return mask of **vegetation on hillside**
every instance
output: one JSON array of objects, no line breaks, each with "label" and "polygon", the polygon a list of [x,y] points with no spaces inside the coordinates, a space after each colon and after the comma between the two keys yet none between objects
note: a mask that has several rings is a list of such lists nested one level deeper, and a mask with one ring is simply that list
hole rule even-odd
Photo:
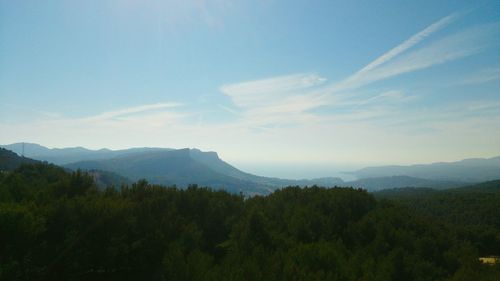
[{"label": "vegetation on hillside", "polygon": [[374,194],[376,198],[383,199],[388,199],[403,205],[413,211],[427,218],[435,220],[453,227],[460,238],[474,241],[475,245],[479,250],[481,255],[498,255],[500,252],[500,180],[498,180],[467,187],[438,191],[430,189],[412,188],[407,188],[381,191]]},{"label": "vegetation on hillside", "polygon": [[23,157],[18,156],[17,154],[9,150],[2,148],[0,148],[0,172],[5,171],[10,171],[14,170],[23,164],[30,164],[37,163],[38,161],[31,159]]},{"label": "vegetation on hillside", "polygon": [[23,165],[14,172],[0,174],[0,280],[495,280],[499,273],[498,267],[480,265],[477,258],[480,253],[474,236],[463,238],[454,228],[419,215],[405,207],[386,201],[379,202],[364,190],[348,188],[305,188],[291,187],[279,190],[266,197],[245,198],[225,192],[192,186],[184,190],[153,185],[141,180],[133,185],[99,191],[91,176],[80,172],[70,174],[56,166],[44,164]]}]

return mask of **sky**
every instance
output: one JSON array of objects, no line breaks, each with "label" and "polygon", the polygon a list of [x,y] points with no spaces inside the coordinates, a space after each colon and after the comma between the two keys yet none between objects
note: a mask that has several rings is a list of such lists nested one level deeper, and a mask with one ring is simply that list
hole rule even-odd
[{"label": "sky", "polygon": [[124,148],[150,146],[175,148],[194,147],[209,151],[217,151],[222,159],[261,174],[271,173],[272,167],[302,167],[324,171],[324,167],[351,167],[367,165],[427,163],[477,157],[500,156],[500,1],[289,1],[270,0],[235,1],[219,0],[25,1],[0,0],[0,144],[31,142],[50,147]]}]

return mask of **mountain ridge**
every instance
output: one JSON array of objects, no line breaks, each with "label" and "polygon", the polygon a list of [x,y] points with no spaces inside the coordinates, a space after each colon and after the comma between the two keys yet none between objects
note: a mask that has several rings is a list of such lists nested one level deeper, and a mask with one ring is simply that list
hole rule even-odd
[{"label": "mountain ridge", "polygon": [[14,144],[0,145],[0,147],[10,150],[22,156],[24,150],[24,156],[34,159],[48,162],[59,165],[63,165],[78,161],[87,160],[105,159],[136,152],[171,150],[170,148],[146,147],[140,147],[127,149],[113,150],[105,148],[94,150],[78,146],[79,147],[55,148],[50,148],[34,143],[12,143]]},{"label": "mountain ridge", "polygon": [[341,184],[343,180],[334,178],[318,180],[305,180],[301,181],[262,177],[243,172],[221,160],[215,152],[203,152],[197,149],[190,149],[186,148],[177,150],[147,152],[123,155],[109,159],[77,162],[63,165],[67,168],[88,170],[92,169],[107,170],[127,177],[133,180],[144,178],[153,183],[167,185],[177,185],[183,187],[193,184],[218,188],[224,188],[233,192],[242,192],[253,194],[266,194],[271,192],[275,189],[291,185],[312,185],[330,181],[330,185]]},{"label": "mountain ridge", "polygon": [[[446,178],[432,177],[433,170],[430,176],[423,174],[417,176],[411,175],[387,174],[378,176],[364,177],[351,181],[344,181],[340,178],[330,177],[296,180],[254,175],[240,170],[221,159],[215,151],[202,151],[196,148],[173,149],[169,148],[146,147],[117,150],[104,149],[92,150],[81,147],[65,148],[54,148],[50,149],[37,144],[24,143],[26,149],[35,155],[34,159],[51,162],[73,170],[80,169],[88,171],[98,170],[110,172],[122,177],[135,181],[143,178],[155,184],[172,185],[183,187],[194,184],[216,188],[223,188],[232,192],[241,192],[252,195],[259,194],[268,194],[276,189],[288,186],[350,186],[374,191],[391,188],[412,187],[426,187],[441,189],[464,186],[474,182]],[[460,161],[464,167],[476,166],[485,159],[472,158]],[[9,147],[17,149],[18,154],[22,147],[22,143],[0,146],[1,147]],[[442,162],[434,163],[432,167],[440,167],[451,163]],[[354,172],[365,171],[372,169],[379,169],[379,167],[368,167]],[[417,164],[412,167],[428,167],[424,164]],[[391,168],[404,166],[381,166]],[[72,162],[68,160],[78,160]],[[496,158],[492,158],[494,162]]]},{"label": "mountain ridge", "polygon": [[39,161],[24,157],[22,157],[11,151],[3,148],[0,148],[0,172],[3,171],[12,171],[24,164],[30,164],[39,163]]},{"label": "mountain ridge", "polygon": [[500,179],[500,156],[488,158],[470,158],[452,162],[439,162],[428,164],[400,165],[394,165],[366,167],[350,173],[361,179],[366,178],[393,176],[405,176],[421,178],[432,180],[454,181],[471,183],[482,182],[493,180]]}]

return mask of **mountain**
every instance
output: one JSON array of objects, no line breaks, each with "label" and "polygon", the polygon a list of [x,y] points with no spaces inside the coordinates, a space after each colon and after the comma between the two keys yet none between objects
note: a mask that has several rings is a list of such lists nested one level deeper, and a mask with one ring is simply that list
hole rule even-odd
[{"label": "mountain", "polygon": [[38,161],[28,158],[22,157],[11,151],[6,149],[0,148],[0,171],[12,171],[19,167],[20,165],[25,164],[29,164],[38,163]]},{"label": "mountain", "polygon": [[[40,161],[20,156],[12,151],[0,147],[0,171],[13,171],[23,164],[35,164],[40,163]],[[104,188],[108,186],[120,186],[123,184],[131,184],[130,180],[124,177],[112,172],[100,170],[88,170],[88,175],[92,177],[98,186]]]},{"label": "mountain", "polygon": [[387,176],[389,177],[384,177],[364,178],[344,183],[353,187],[362,188],[366,189],[371,192],[385,189],[389,189],[407,187],[412,187],[416,188],[421,187],[436,189],[444,189],[464,186],[468,183],[454,181],[434,180],[405,176]]},{"label": "mountain", "polygon": [[107,159],[128,154],[141,152],[164,151],[172,150],[167,148],[135,148],[120,150],[101,149],[97,150],[92,150],[81,147],[61,148],[52,148],[52,149],[33,143],[13,143],[15,144],[4,145],[0,145],[0,148],[8,149],[20,155],[24,154],[24,156],[34,159],[48,162],[59,165],[63,165],[79,161],[105,159]]},{"label": "mountain", "polygon": [[424,164],[405,166],[391,166],[369,167],[358,170],[351,173],[359,178],[367,178],[393,176],[405,176],[433,180],[464,182],[474,183],[500,179],[500,156],[498,157],[483,159],[481,158],[467,159],[455,162],[444,162],[429,164]]},{"label": "mountain", "polygon": [[87,170],[96,169],[110,171],[134,180],[144,178],[153,183],[168,185],[175,184],[182,187],[192,184],[196,184],[218,188],[223,188],[233,191],[241,191],[260,194],[265,194],[279,188],[287,186],[310,186],[314,185],[327,186],[351,186],[374,191],[391,188],[404,187],[427,187],[441,189],[467,185],[467,183],[450,181],[431,180],[405,176],[400,176],[369,178],[345,182],[339,178],[327,178],[295,180],[256,176],[242,171],[221,160],[215,152],[203,152],[197,149],[179,149],[181,150],[156,151],[132,153],[105,160],[82,161],[65,165],[66,168]]},{"label": "mountain", "polygon": [[75,162],[65,165],[66,168],[74,169],[110,171],[133,180],[145,178],[152,183],[166,185],[174,185],[185,187],[191,184],[221,188],[234,192],[242,192],[246,194],[267,194],[278,188],[293,185],[305,186],[310,185],[326,185],[330,186],[339,185],[345,183],[339,178],[327,178],[307,180],[291,180],[257,176],[241,171],[220,159],[216,152],[203,152],[197,149],[191,149],[147,151],[123,154],[119,156],[108,159]]},{"label": "mountain", "polygon": [[266,186],[282,187],[287,186],[292,186],[296,185],[301,186],[309,186],[313,185],[328,186],[342,185],[345,183],[342,179],[335,177],[329,177],[310,179],[304,179],[294,180],[259,176],[244,172],[232,166],[219,158],[216,152],[203,152],[197,149],[190,149],[190,156],[197,161],[204,164],[219,173],[242,180],[254,182]]},{"label": "mountain", "polygon": [[[358,180],[346,182],[339,178],[330,177],[311,179],[294,180],[259,176],[244,172],[236,168],[219,158],[217,152],[205,152],[197,149],[136,148],[121,150],[111,150],[107,149],[91,150],[82,147],[68,148],[55,148],[51,149],[35,144],[25,143],[24,148],[24,153],[38,159],[58,164],[70,169],[84,169],[93,175],[100,186],[117,185],[144,178],[152,183],[185,187],[191,184],[221,188],[237,193],[242,192],[246,194],[267,194],[276,189],[288,186],[350,186],[362,188],[372,191],[390,188],[405,187],[428,187],[440,189],[467,185],[458,181],[434,180],[408,176],[390,176],[363,178]],[[5,146],[22,154],[22,142]]]},{"label": "mountain", "polygon": [[[490,181],[474,185],[438,190],[432,188],[422,187],[401,187],[389,189],[379,190],[372,193],[377,199],[385,199],[401,201],[402,200],[413,200],[440,196],[444,197],[448,196],[472,194],[475,196],[479,194],[483,195],[488,194],[496,194],[500,195],[500,179],[495,181]],[[473,197],[468,197],[469,201],[474,201]]]},{"label": "mountain", "polygon": [[99,188],[104,188],[112,186],[117,187],[119,187],[123,185],[128,185],[133,184],[131,180],[116,173],[114,173],[109,171],[97,170],[88,170],[87,173],[92,177]]},{"label": "mountain", "polygon": [[500,194],[500,180],[492,180],[494,181],[489,181],[469,186],[451,189],[449,190],[450,192],[459,193],[473,193],[494,194]]},{"label": "mountain", "polygon": [[[344,182],[339,178],[330,177],[315,179],[292,180],[268,177],[262,177],[243,172],[220,159],[216,152],[204,152],[198,149],[139,148],[116,150],[103,149],[97,150],[92,150],[80,147],[66,148],[55,148],[51,149],[37,144],[29,143],[17,143],[13,144],[0,146],[22,154],[24,144],[24,154],[36,159],[58,164],[70,169],[82,169],[90,172],[98,170],[96,182],[100,182],[99,178],[106,178],[102,182],[106,185],[112,184],[116,186],[127,179],[136,180],[144,178],[153,183],[168,185],[175,185],[183,187],[193,184],[222,188],[235,192],[243,192],[247,194],[266,194],[277,188],[294,185],[301,186],[321,185],[326,186],[342,185]],[[102,177],[105,172],[114,173]]]},{"label": "mountain", "polygon": [[[191,149],[187,149],[152,151],[130,153],[107,159],[102,160],[82,161],[65,165],[66,168],[74,169],[110,171],[128,178],[135,181],[144,178],[150,182],[155,184],[170,185],[176,185],[182,187],[194,184],[216,188],[223,188],[232,192],[243,192],[246,194],[266,194],[271,191],[271,187],[259,184],[251,181],[229,176],[219,172],[202,162],[191,156]],[[213,153],[208,153],[200,157],[212,157],[218,159],[217,155]],[[201,154],[200,150],[193,153]],[[225,164],[219,163],[220,167]]]}]

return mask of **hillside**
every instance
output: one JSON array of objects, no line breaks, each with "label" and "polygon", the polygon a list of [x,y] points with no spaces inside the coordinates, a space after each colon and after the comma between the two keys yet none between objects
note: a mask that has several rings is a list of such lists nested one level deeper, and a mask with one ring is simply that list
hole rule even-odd
[{"label": "hillside", "polygon": [[341,185],[345,182],[338,178],[328,178],[305,180],[291,180],[258,176],[243,172],[220,159],[216,152],[204,152],[197,149],[186,149],[175,150],[145,151],[125,154],[108,159],[88,161],[81,161],[65,165],[66,168],[89,170],[95,169],[113,172],[133,180],[144,178],[153,183],[167,185],[176,185],[182,187],[186,187],[191,184],[197,184],[201,186],[210,186],[216,188],[223,188],[232,192],[250,194],[268,194],[274,189],[292,185],[308,186],[315,185],[323,185],[328,186]]},{"label": "hillside", "polygon": [[483,242],[476,236],[463,236],[457,229],[393,203],[377,201],[366,191],[349,188],[306,188],[290,187],[276,191],[265,197],[258,196],[246,199],[238,195],[202,188],[191,187],[186,189],[166,188],[141,181],[118,190],[108,189],[99,192],[91,176],[79,172],[69,173],[54,165],[40,163],[24,166],[0,178],[0,226],[2,230],[0,280],[180,280],[271,280],[344,280],[494,280],[500,271],[500,267],[480,265],[477,260]]},{"label": "hillside", "polygon": [[[24,155],[33,159],[44,161],[58,165],[62,165],[80,161],[106,159],[129,154],[141,152],[162,151],[168,151],[168,148],[135,148],[119,150],[102,149],[96,150],[87,149],[82,147],[60,148],[52,148],[52,149],[33,143],[24,143]],[[20,155],[23,150],[23,143],[13,143],[15,144],[4,145],[0,145],[0,147],[10,150]]]},{"label": "hillside", "polygon": [[11,151],[1,148],[0,149],[0,171],[10,171],[14,170],[23,164],[31,164],[39,162],[30,158],[22,157]]},{"label": "hillside", "polygon": [[[329,186],[342,185],[343,181],[339,178],[331,178],[292,180],[258,176],[243,172],[220,159],[216,152],[205,152],[195,149],[141,148],[135,148],[120,150],[111,150],[107,149],[93,150],[80,147],[70,148],[48,148],[37,144],[25,143],[24,153],[35,159],[66,166],[71,169],[98,170],[113,172],[123,177],[135,180],[145,178],[151,182],[169,185],[173,184],[184,187],[190,184],[208,185],[218,188],[226,188],[232,192],[243,192],[247,194],[266,194],[274,189],[290,185],[298,185],[303,186],[320,185]],[[22,143],[1,146],[18,152],[22,151]],[[182,154],[184,159],[178,158]],[[179,153],[174,151],[185,151]]]},{"label": "hillside", "polygon": [[376,198],[395,201],[424,216],[435,219],[454,226],[466,237],[477,237],[479,247],[484,254],[500,254],[500,180],[497,180],[469,186],[438,191],[426,188],[404,188],[388,190],[373,193]]},{"label": "hillside", "polygon": [[281,187],[294,185],[305,186],[317,185],[330,186],[341,185],[344,183],[342,179],[333,177],[311,179],[293,180],[271,177],[267,177],[259,176],[244,172],[232,166],[218,157],[217,152],[203,152],[197,149],[190,149],[190,156],[197,161],[204,164],[219,173],[242,180],[254,182],[261,185],[276,187]]},{"label": "hillside", "polygon": [[146,179],[153,184],[176,185],[180,187],[187,187],[188,185],[195,184],[202,186],[210,186],[216,188],[223,188],[231,192],[237,193],[242,192],[246,194],[266,194],[270,192],[269,187],[245,180],[225,175],[214,170],[210,167],[198,161],[192,157],[190,149],[180,149],[178,150],[154,151],[131,153],[110,159],[90,161],[83,161],[65,165],[65,167],[72,169],[94,170],[94,169],[114,172],[132,180]]},{"label": "hillside", "polygon": [[497,180],[464,187],[441,190],[436,190],[425,188],[402,188],[375,192],[374,196],[379,199],[388,199],[400,202],[408,206],[412,209],[419,211],[433,217],[436,217],[455,224],[472,225],[481,225],[483,224],[500,229],[500,180]]},{"label": "hillside", "polygon": [[99,188],[103,189],[109,187],[114,186],[112,187],[118,188],[124,185],[128,185],[133,183],[132,182],[131,180],[118,174],[109,171],[97,170],[90,170],[86,171],[93,179]]},{"label": "hillside", "polygon": [[458,193],[479,193],[496,194],[500,193],[500,180],[492,180],[494,181],[489,181],[469,186],[458,188],[448,190],[451,192]]},{"label": "hillside", "polygon": [[357,178],[367,178],[391,176],[406,176],[434,180],[465,182],[474,183],[500,179],[500,156],[486,159],[477,158],[461,160],[461,161],[445,163],[445,162],[429,164],[425,164],[405,166],[391,166],[369,167],[352,172]]},{"label": "hillside", "polygon": [[396,199],[410,198],[414,199],[421,198],[428,198],[433,197],[437,195],[449,196],[462,196],[466,197],[470,194],[484,196],[482,195],[491,196],[495,196],[500,194],[500,180],[493,181],[489,181],[477,184],[441,190],[438,190],[430,188],[420,188],[416,187],[406,188],[398,188],[382,190],[377,192],[372,193],[378,198],[385,199]]},{"label": "hillside", "polygon": [[267,194],[273,190],[287,186],[311,186],[315,185],[328,186],[349,186],[366,189],[370,191],[399,187],[429,187],[439,189],[462,186],[467,183],[423,179],[403,176],[372,178],[345,182],[339,178],[329,178],[294,180],[257,176],[241,171],[220,159],[216,152],[204,152],[197,149],[179,149],[181,150],[154,151],[131,153],[109,159],[90,161],[82,161],[65,165],[66,167],[74,170],[78,169],[89,170],[95,169],[112,172],[134,180],[144,178],[152,183],[185,187],[191,184],[197,184],[203,186],[211,186],[215,188],[223,188],[232,192],[242,192],[246,194]]},{"label": "hillside", "polygon": [[[72,169],[82,169],[87,171],[100,170],[101,174],[107,171],[116,175],[106,177],[109,179],[117,176],[134,180],[144,178],[153,183],[185,187],[191,184],[195,184],[217,188],[224,188],[232,192],[250,194],[267,194],[277,188],[288,186],[310,186],[314,185],[327,186],[350,186],[363,188],[372,191],[390,188],[403,187],[428,187],[440,189],[467,185],[457,181],[434,180],[405,176],[394,176],[367,178],[346,182],[339,178],[331,177],[312,179],[293,180],[259,176],[244,172],[236,168],[219,158],[216,152],[206,152],[196,149],[135,148],[122,150],[111,150],[107,149],[93,150],[82,148],[75,148],[51,149],[35,144],[25,144],[25,151],[33,155],[37,159],[59,164],[63,163],[65,167]],[[22,150],[22,143],[3,146],[17,150]]]},{"label": "hillside", "polygon": [[436,189],[443,189],[463,186],[467,185],[467,183],[451,181],[437,180],[432,180],[420,178],[405,176],[386,176],[388,177],[383,177],[365,178],[347,182],[345,182],[345,185],[359,188],[363,188],[369,191],[377,191],[387,189],[407,187],[424,187]]}]

